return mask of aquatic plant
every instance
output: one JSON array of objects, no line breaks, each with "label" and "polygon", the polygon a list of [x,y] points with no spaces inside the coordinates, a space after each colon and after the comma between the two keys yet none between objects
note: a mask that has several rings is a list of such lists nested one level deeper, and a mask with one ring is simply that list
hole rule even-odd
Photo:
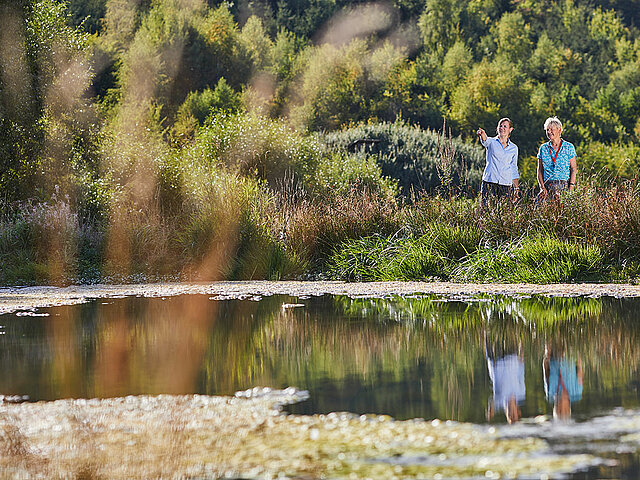
[{"label": "aquatic plant", "polygon": [[519,438],[503,437],[493,428],[453,422],[397,421],[385,416],[359,416],[347,413],[309,416],[279,414],[279,406],[301,399],[292,388],[283,392],[255,389],[236,397],[172,396],[115,398],[107,400],[64,400],[31,404],[0,404],[2,423],[0,434],[0,464],[6,478],[27,475],[55,477],[88,475],[99,478],[107,474],[111,478],[200,476],[213,477],[272,477],[277,475],[342,478],[422,478],[435,476],[462,477],[497,475],[520,476],[544,473],[549,475],[566,473],[598,463],[596,458],[586,455],[553,455],[545,441],[531,437]]}]

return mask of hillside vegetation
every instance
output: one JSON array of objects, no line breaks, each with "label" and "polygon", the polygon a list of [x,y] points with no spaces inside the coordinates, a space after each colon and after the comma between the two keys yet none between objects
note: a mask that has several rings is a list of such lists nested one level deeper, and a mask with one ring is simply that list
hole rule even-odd
[{"label": "hillside vegetation", "polygon": [[[640,1],[524,0],[396,0],[384,3],[337,0],[263,0],[230,2],[210,0],[18,0],[0,4],[0,279],[1,284],[54,283],[167,279],[284,278],[404,279],[437,278],[482,281],[634,280],[640,272],[640,197],[636,180],[640,157]],[[479,125],[491,132],[504,115],[514,119],[524,194],[519,206],[505,204],[491,211],[480,211],[476,199],[485,156],[473,133]],[[542,124],[549,115],[559,115],[565,126],[564,136],[578,147],[580,188],[560,202],[541,206],[535,199],[535,154],[544,137]]]}]

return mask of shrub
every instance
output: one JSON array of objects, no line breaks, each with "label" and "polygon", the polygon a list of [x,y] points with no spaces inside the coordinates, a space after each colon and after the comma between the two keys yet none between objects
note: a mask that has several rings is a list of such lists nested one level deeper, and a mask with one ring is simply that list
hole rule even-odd
[{"label": "shrub", "polygon": [[[565,194],[557,201],[542,203],[526,195],[517,206],[504,202],[483,211],[475,200],[425,197],[402,209],[402,235],[384,235],[347,242],[337,248],[331,256],[332,274],[347,279],[418,279],[433,275],[458,281],[534,282],[539,283],[600,280],[631,281],[638,278],[640,270],[640,197],[637,185],[629,182],[604,190],[586,185],[574,192]],[[422,264],[420,258],[439,259],[440,263]]]},{"label": "shrub", "polygon": [[[88,82],[88,75],[84,60],[89,35],[67,24],[68,16],[65,4],[51,0],[4,2],[0,8],[3,33],[2,79],[0,79],[0,190],[8,200],[23,200],[40,194],[39,187],[48,187],[51,178],[43,178],[42,171],[50,167],[51,147],[56,133],[47,118],[48,113],[53,112],[53,116],[82,116],[84,104],[77,99],[83,95]],[[72,152],[66,150],[61,157],[70,157]]]},{"label": "shrub", "polygon": [[367,191],[385,196],[394,196],[397,189],[397,182],[383,176],[380,166],[376,164],[374,158],[363,153],[336,152],[322,157],[316,171],[309,179],[312,190],[322,196],[335,195],[344,196],[354,189],[358,191]]},{"label": "shrub", "polygon": [[228,166],[233,172],[266,180],[273,187],[289,172],[299,179],[305,178],[312,173],[322,154],[322,146],[313,138],[292,130],[283,120],[272,120],[259,115],[249,113],[227,116],[218,116],[211,119],[199,133],[192,150],[212,162]]},{"label": "shrub", "polygon": [[395,77],[395,68],[403,62],[406,53],[387,41],[373,50],[366,41],[355,39],[348,44],[338,47],[329,43],[314,47],[308,47],[299,57],[298,71],[303,72],[292,99],[296,104],[291,111],[291,119],[296,126],[313,131],[334,130],[354,122],[361,122],[371,119],[376,111],[382,112],[386,110],[378,99],[382,98],[385,94],[395,96],[401,94],[392,89],[384,90],[390,75]]},{"label": "shrub", "polygon": [[208,117],[227,114],[234,114],[242,110],[243,107],[241,95],[233,90],[228,84],[224,78],[221,78],[213,91],[209,87],[200,92],[191,92],[186,98],[182,105],[178,109],[176,120],[172,128],[172,136],[175,140],[180,141],[189,140],[193,138],[197,129],[203,125]]},{"label": "shrub", "polygon": [[[399,122],[356,126],[345,131],[326,134],[323,138],[331,151],[356,151],[365,152],[373,156],[382,169],[382,174],[398,181],[403,193],[408,196],[412,191],[424,190],[433,194],[443,182],[438,173],[438,161],[452,162],[453,185],[465,192],[476,192],[479,188],[484,160],[484,152],[482,148],[469,145],[458,139],[451,139],[436,132],[425,130]],[[446,142],[452,143],[453,158],[443,158]]]},{"label": "shrub", "polygon": [[613,180],[620,180],[629,179],[637,177],[640,166],[640,146],[631,143],[627,144],[618,143],[609,145],[598,142],[592,142],[578,147],[578,159],[582,178],[586,177],[604,184],[609,184]]}]

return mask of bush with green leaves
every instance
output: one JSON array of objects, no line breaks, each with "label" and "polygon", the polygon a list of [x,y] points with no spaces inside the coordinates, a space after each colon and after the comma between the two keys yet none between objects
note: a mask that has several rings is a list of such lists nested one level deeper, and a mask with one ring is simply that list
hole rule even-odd
[{"label": "bush with green leaves", "polygon": [[299,55],[297,69],[300,74],[296,88],[291,93],[290,100],[292,104],[290,116],[292,123],[299,128],[314,131],[336,130],[350,124],[361,122],[383,115],[383,120],[394,120],[398,114],[384,98],[395,100],[396,95],[400,96],[402,92],[387,87],[392,79],[396,79],[396,68],[403,64],[405,57],[405,51],[389,42],[378,44],[370,44],[363,40],[355,39],[345,45],[334,45],[330,43],[308,47]]},{"label": "bush with green leaves", "polygon": [[[54,139],[59,138],[56,125],[68,130],[63,134],[73,133],[70,124],[76,115],[74,128],[96,128],[83,122],[87,105],[80,98],[88,84],[88,72],[84,62],[87,54],[88,36],[77,28],[70,26],[65,4],[51,0],[32,1],[22,0],[14,2],[4,2],[0,7],[0,21],[3,25],[0,40],[3,51],[0,61],[0,189],[7,200],[19,200],[50,194],[51,179],[46,174],[51,165],[71,153],[46,151]],[[50,121],[53,116],[59,121],[53,127]],[[52,168],[59,173],[68,174],[58,168]]]},{"label": "bush with green leaves", "polygon": [[[197,92],[216,87],[222,77],[234,89],[239,90],[248,80],[251,74],[251,57],[241,40],[237,25],[225,2],[215,9],[209,9],[197,4],[183,4],[174,0],[154,1],[151,8],[143,18],[129,46],[122,55],[118,72],[120,94],[118,120],[125,129],[154,127],[162,131],[173,125],[179,107],[191,92]],[[230,96],[229,92],[222,92],[222,85],[218,94]]]},{"label": "bush with green leaves", "polygon": [[607,144],[599,142],[594,142],[583,145],[578,148],[579,167],[582,178],[588,178],[597,179],[605,185],[610,185],[621,180],[637,178],[640,171],[640,146],[634,143],[619,143]]},{"label": "bush with green leaves", "polygon": [[287,175],[291,175],[300,181],[313,173],[323,153],[323,146],[314,138],[294,130],[283,121],[251,113],[233,115],[219,115],[210,119],[199,132],[193,144],[185,149],[185,154],[203,157],[213,165],[217,164],[224,165],[236,173],[266,180],[274,188]]},{"label": "bush with green leaves", "polygon": [[[606,263],[605,253],[597,246],[581,244],[551,237],[523,238],[517,241],[493,245],[479,245],[474,242],[479,239],[477,235],[471,248],[462,255],[454,250],[457,243],[439,244],[439,238],[426,235],[417,239],[375,236],[345,241],[331,256],[329,270],[336,279],[355,281],[414,280],[436,278],[464,282],[505,282],[556,283],[602,279],[606,275],[603,269]],[[463,229],[458,234],[469,234]]]},{"label": "bush with green leaves", "polygon": [[311,190],[322,198],[347,195],[351,191],[367,191],[384,196],[394,197],[397,192],[397,181],[384,177],[380,166],[375,162],[375,158],[362,152],[354,153],[339,152],[323,155],[317,168],[309,180]]},{"label": "bush with green leaves", "polygon": [[[472,194],[478,191],[481,178],[485,155],[482,147],[476,146],[434,131],[424,130],[416,126],[410,126],[402,122],[361,125],[343,131],[324,134],[324,140],[330,150],[342,152],[354,151],[366,153],[374,157],[381,169],[383,175],[398,181],[404,195],[408,195],[413,191],[426,191],[432,193],[448,181],[459,191]],[[451,175],[449,179],[443,178],[441,166],[446,166]]]},{"label": "bush with green leaves", "polygon": [[178,109],[175,122],[171,129],[173,138],[178,142],[192,139],[195,134],[196,130],[204,124],[206,119],[211,116],[235,114],[243,110],[242,98],[240,93],[236,92],[231,88],[223,77],[218,82],[214,90],[207,88],[200,92],[192,92],[188,94],[184,102]]}]

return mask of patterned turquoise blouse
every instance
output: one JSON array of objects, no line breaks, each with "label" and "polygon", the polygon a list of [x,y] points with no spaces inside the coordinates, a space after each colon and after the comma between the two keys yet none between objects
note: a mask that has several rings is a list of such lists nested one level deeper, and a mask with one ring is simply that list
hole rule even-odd
[{"label": "patterned turquoise blouse", "polygon": [[[549,141],[540,146],[537,158],[542,160],[543,170],[543,181],[558,180],[568,181],[570,178],[570,160],[577,155],[574,145],[566,140],[562,140],[562,143],[556,157],[556,153]],[[553,160],[555,156],[555,165]]]}]

